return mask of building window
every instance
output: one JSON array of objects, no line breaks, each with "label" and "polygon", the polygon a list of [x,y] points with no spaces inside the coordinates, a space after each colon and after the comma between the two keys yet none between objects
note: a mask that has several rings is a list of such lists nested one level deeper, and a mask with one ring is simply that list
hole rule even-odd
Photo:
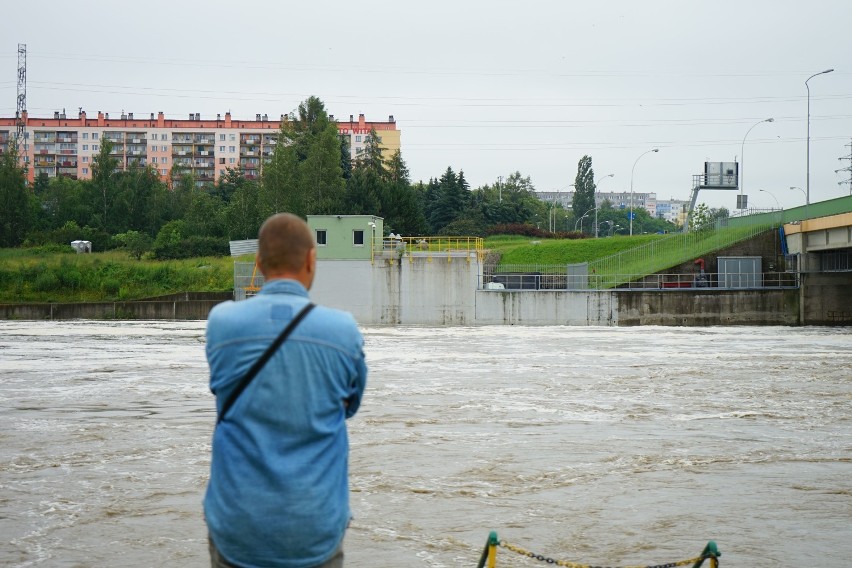
[{"label": "building window", "polygon": [[323,229],[316,229],[316,240],[317,246],[327,246],[327,231]]},{"label": "building window", "polygon": [[87,175],[89,172],[88,168],[82,168],[82,174]]},{"label": "building window", "polygon": [[167,175],[167,169],[161,169],[160,171],[163,176]]},{"label": "building window", "polygon": [[162,157],[162,163],[165,164],[167,163],[168,158],[166,157]]},{"label": "building window", "polygon": [[82,162],[84,163],[88,163],[89,157],[87,156],[83,156],[82,158]]},{"label": "building window", "polygon": [[235,133],[234,135],[233,133],[229,135],[229,139],[230,141],[234,141],[235,139]]},{"label": "building window", "polygon": [[360,142],[362,141],[362,137],[359,135],[358,135],[354,138],[356,138],[355,142]]},{"label": "building window", "polygon": [[226,175],[225,174],[225,170],[224,169],[220,169],[219,171],[219,175],[222,176]]},{"label": "building window", "polygon": [[82,139],[88,139],[88,134],[89,133],[86,132],[82,133]]},{"label": "building window", "polygon": [[156,164],[158,163],[158,159],[155,155],[154,157],[151,157],[151,162],[152,164]]},{"label": "building window", "polygon": [[95,132],[96,133],[92,133],[92,140],[98,140],[99,136],[99,134]]},{"label": "building window", "polygon": [[92,145],[92,150],[94,151],[98,151],[98,145]]},{"label": "building window", "polygon": [[168,134],[161,134],[161,140],[168,140]]},{"label": "building window", "polygon": [[168,151],[168,147],[166,146],[162,146],[161,149],[163,152],[167,152]]},{"label": "building window", "polygon": [[359,229],[355,229],[357,230],[353,230],[353,246],[364,246],[364,231]]},{"label": "building window", "polygon": [[88,146],[89,145],[85,144],[81,146],[83,151],[88,151]]},{"label": "building window", "polygon": [[155,133],[150,135],[152,140],[156,140],[157,138],[157,134]]},{"label": "building window", "polygon": [[221,164],[225,164],[225,158],[223,157],[224,158],[220,158],[220,162],[219,163]]},{"label": "building window", "polygon": [[220,141],[225,141],[226,139],[225,134],[220,134]]},{"label": "building window", "polygon": [[229,162],[230,164],[234,164],[235,162],[235,158],[231,157],[230,159],[229,157]]},{"label": "building window", "polygon": [[219,146],[219,152],[225,152],[225,146]]},{"label": "building window", "polygon": [[235,146],[230,146],[229,148],[229,152],[232,153],[236,152],[235,151]]}]

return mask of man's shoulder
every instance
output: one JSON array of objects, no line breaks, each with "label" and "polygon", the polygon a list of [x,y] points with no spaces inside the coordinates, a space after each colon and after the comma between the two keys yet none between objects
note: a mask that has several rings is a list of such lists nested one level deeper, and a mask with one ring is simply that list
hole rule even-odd
[{"label": "man's shoulder", "polygon": [[321,305],[317,305],[313,310],[312,319],[312,328],[325,334],[343,339],[356,338],[360,338],[360,332],[357,323],[352,315],[346,311]]}]

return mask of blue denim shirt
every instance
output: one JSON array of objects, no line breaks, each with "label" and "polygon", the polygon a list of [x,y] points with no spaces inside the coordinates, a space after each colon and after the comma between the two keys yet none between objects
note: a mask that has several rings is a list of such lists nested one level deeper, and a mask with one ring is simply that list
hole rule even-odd
[{"label": "blue denim shirt", "polygon": [[[213,437],[211,473],[204,503],[206,521],[212,540],[226,561],[243,566],[302,568],[316,566],[327,560],[341,543],[350,516],[348,478],[348,440],[345,420],[357,412],[366,382],[363,339],[353,318],[346,312],[317,306],[298,326],[232,406],[225,419],[216,427]],[[297,281],[281,279],[267,282],[257,296],[246,301],[220,303],[208,315],[206,352],[210,369],[210,388],[216,396],[217,413],[239,380],[308,300],[307,290]]]}]

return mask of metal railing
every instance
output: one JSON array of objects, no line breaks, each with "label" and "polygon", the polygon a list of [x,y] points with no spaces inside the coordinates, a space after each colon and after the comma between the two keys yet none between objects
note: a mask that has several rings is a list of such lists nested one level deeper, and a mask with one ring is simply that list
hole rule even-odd
[{"label": "metal railing", "polygon": [[406,255],[412,258],[420,256],[430,259],[436,257],[445,257],[449,258],[460,254],[475,252],[480,260],[485,256],[484,239],[480,237],[459,237],[455,236],[439,237],[382,237],[376,236],[373,240],[371,247],[371,260],[378,258],[401,258]]},{"label": "metal railing", "polygon": [[652,290],[667,291],[678,290],[705,291],[787,289],[797,289],[800,283],[799,272],[735,273],[689,274],[664,273],[648,275],[638,274],[570,274],[564,269],[560,272],[507,272],[486,269],[479,283],[479,290],[529,290],[550,291],[581,290]]}]

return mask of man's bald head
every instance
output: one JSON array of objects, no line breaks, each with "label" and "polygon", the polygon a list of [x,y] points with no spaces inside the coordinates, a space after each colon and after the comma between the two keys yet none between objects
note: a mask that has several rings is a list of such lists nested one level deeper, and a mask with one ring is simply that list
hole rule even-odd
[{"label": "man's bald head", "polygon": [[315,243],[311,232],[307,224],[298,216],[288,213],[280,213],[272,216],[266,220],[260,228],[258,242],[257,264],[266,279],[290,277],[301,281],[300,274],[307,269],[312,281],[315,257]]}]

